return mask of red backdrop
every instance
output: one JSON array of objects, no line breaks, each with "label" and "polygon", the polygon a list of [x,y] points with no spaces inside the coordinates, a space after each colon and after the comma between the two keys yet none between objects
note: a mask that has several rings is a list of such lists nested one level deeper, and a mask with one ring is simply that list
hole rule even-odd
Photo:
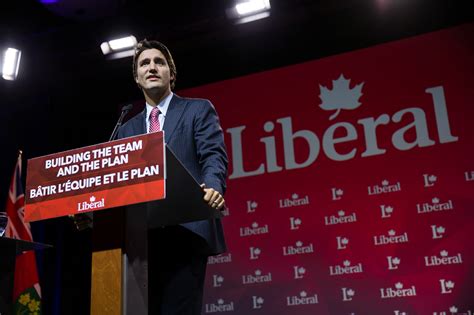
[{"label": "red backdrop", "polygon": [[391,43],[182,91],[181,95],[211,99],[219,112],[230,157],[230,176],[226,198],[229,210],[224,222],[229,252],[209,260],[203,313],[264,314],[430,314],[472,313],[474,309],[474,249],[471,236],[474,219],[474,134],[471,128],[474,120],[474,86],[472,78],[474,71],[474,24],[469,24]]}]

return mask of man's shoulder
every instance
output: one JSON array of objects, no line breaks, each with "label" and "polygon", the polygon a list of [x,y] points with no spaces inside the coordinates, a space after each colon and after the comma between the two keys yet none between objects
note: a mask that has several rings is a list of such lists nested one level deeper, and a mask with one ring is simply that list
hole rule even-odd
[{"label": "man's shoulder", "polygon": [[143,111],[140,111],[131,118],[126,121],[122,126],[122,127],[126,128],[134,124],[137,120],[140,121],[143,117]]},{"label": "man's shoulder", "polygon": [[201,98],[183,97],[176,94],[174,94],[174,96],[178,102],[182,102],[185,106],[207,106],[212,105],[211,101],[207,99]]}]

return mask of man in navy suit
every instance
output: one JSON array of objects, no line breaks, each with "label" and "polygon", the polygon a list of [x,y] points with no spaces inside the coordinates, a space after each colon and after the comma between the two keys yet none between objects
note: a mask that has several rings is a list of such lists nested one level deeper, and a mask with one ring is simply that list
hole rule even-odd
[{"label": "man in navy suit", "polygon": [[[121,126],[117,137],[122,138],[164,129],[166,144],[203,188],[203,201],[220,211],[224,206],[224,194],[226,187],[227,166],[228,162],[222,129],[216,112],[209,100],[184,98],[172,93],[176,80],[176,68],[169,50],[161,42],[144,40],[137,45],[133,61],[133,75],[145,98],[146,105],[144,110]],[[226,249],[222,226],[219,219],[213,219],[156,229],[149,231],[149,313],[162,315],[193,314],[201,314],[204,279],[208,256],[223,253]]]}]

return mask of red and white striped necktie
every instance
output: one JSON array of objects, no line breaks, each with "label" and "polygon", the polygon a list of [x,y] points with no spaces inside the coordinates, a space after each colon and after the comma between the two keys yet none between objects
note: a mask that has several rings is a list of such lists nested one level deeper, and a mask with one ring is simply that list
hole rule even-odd
[{"label": "red and white striped necktie", "polygon": [[160,123],[158,118],[160,113],[160,110],[157,108],[159,107],[154,107],[151,112],[150,114],[149,121],[150,122],[149,129],[149,133],[160,131],[161,129]]}]

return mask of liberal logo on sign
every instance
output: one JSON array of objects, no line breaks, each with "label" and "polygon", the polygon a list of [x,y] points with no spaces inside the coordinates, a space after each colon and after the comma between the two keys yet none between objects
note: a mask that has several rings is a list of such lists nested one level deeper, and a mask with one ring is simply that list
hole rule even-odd
[{"label": "liberal logo on sign", "polygon": [[388,180],[383,180],[381,184],[382,185],[377,185],[369,186],[368,189],[368,195],[374,195],[383,194],[401,191],[401,187],[400,182],[398,182],[394,184],[390,184]]},{"label": "liberal logo on sign", "polygon": [[290,230],[297,230],[299,229],[301,224],[302,224],[302,220],[300,218],[290,217]]},{"label": "liberal logo on sign", "polygon": [[219,275],[213,275],[212,279],[213,285],[213,287],[221,287],[224,281],[224,277]]},{"label": "liberal logo on sign", "polygon": [[105,206],[105,200],[103,197],[101,200],[97,201],[95,196],[91,196],[89,199],[89,202],[85,201],[84,201],[81,203],[77,203],[77,211],[85,211],[97,209],[102,208]]},{"label": "liberal logo on sign", "polygon": [[338,188],[331,188],[332,199],[333,201],[342,199],[344,192],[342,189]]},{"label": "liberal logo on sign", "polygon": [[412,297],[417,295],[416,293],[416,289],[414,285],[408,288],[404,288],[404,285],[400,282],[399,282],[395,284],[395,289],[394,289],[390,287],[386,288],[381,288],[380,291],[382,300],[383,299],[395,298],[399,298]]},{"label": "liberal logo on sign", "polygon": [[394,210],[395,209],[391,206],[380,205],[381,211],[381,217],[384,218],[390,218],[392,215]]},{"label": "liberal logo on sign", "polygon": [[345,288],[342,288],[342,301],[346,302],[347,301],[352,301],[353,298],[355,294],[355,291],[353,289],[347,288],[343,287]]},{"label": "liberal logo on sign", "polygon": [[351,265],[351,263],[349,260],[345,260],[342,266],[340,265],[330,266],[329,268],[331,277],[332,276],[344,275],[351,274],[361,273],[363,272],[363,268],[362,263],[354,264],[356,265]]},{"label": "liberal logo on sign", "polygon": [[256,201],[248,200],[247,203],[247,213],[251,213],[255,212],[258,206],[258,203]]},{"label": "liberal logo on sign", "polygon": [[303,305],[318,304],[318,298],[317,294],[311,295],[307,295],[309,294],[305,291],[301,291],[299,295],[300,296],[287,296],[287,306],[298,306]]},{"label": "liberal logo on sign", "polygon": [[431,225],[432,234],[432,238],[434,239],[438,239],[443,238],[444,234],[446,231],[446,229],[442,226]]},{"label": "liberal logo on sign", "polygon": [[337,216],[333,215],[324,217],[325,225],[332,225],[348,223],[352,223],[357,221],[356,213],[354,211],[352,214],[348,214],[343,210],[339,210]]},{"label": "liberal logo on sign", "polygon": [[279,207],[282,208],[292,207],[304,205],[308,205],[309,203],[309,198],[307,195],[303,197],[300,197],[298,194],[294,193],[293,193],[291,197],[291,200],[290,198],[280,199],[279,202]]},{"label": "liberal logo on sign", "polygon": [[442,250],[439,257],[434,255],[435,256],[425,256],[424,258],[425,262],[425,266],[429,267],[436,266],[446,265],[457,264],[462,264],[463,262],[461,253],[451,256],[449,255],[448,251],[444,250]]},{"label": "liberal logo on sign", "polygon": [[374,237],[374,243],[376,246],[379,245],[386,245],[391,244],[406,243],[409,241],[407,232],[406,232],[402,234],[396,235],[396,231],[392,229],[387,232],[388,236],[383,235],[375,236]]},{"label": "liberal logo on sign", "polygon": [[226,303],[223,299],[219,299],[218,298],[217,303],[211,303],[205,304],[205,312],[208,313],[229,312],[234,311],[234,302],[232,302]]},{"label": "liberal logo on sign", "polygon": [[352,110],[358,108],[361,104],[358,99],[363,95],[361,91],[364,84],[364,82],[357,85],[351,89],[349,85],[350,85],[350,80],[345,79],[342,73],[338,79],[332,81],[333,85],[333,89],[331,90],[326,87],[322,85],[319,85],[320,90],[320,94],[319,96],[322,102],[319,106],[324,110],[328,111],[331,110],[337,110],[329,118],[329,120],[335,119],[342,109],[347,110]]},{"label": "liberal logo on sign", "polygon": [[430,187],[434,186],[436,181],[437,181],[437,176],[430,174],[423,174],[424,185],[425,189],[426,187]]},{"label": "liberal logo on sign", "polygon": [[272,280],[272,275],[270,272],[266,274],[263,274],[261,270],[257,269],[254,273],[255,274],[243,275],[242,278],[242,284],[246,285],[247,284],[251,284],[262,283],[271,282]]},{"label": "liberal logo on sign", "polygon": [[222,254],[215,256],[209,256],[208,259],[208,265],[217,264],[227,263],[232,262],[232,254],[230,253],[226,253],[228,254]]},{"label": "liberal logo on sign", "polygon": [[453,287],[454,289],[455,284],[454,282],[450,280],[441,279],[439,280],[440,282],[441,290],[441,294],[447,294],[452,293]]},{"label": "liberal logo on sign", "polygon": [[251,225],[251,227],[241,227],[240,230],[240,236],[242,237],[256,235],[265,234],[269,233],[269,230],[268,225],[260,226],[259,225],[257,222],[253,222]]},{"label": "liberal logo on sign", "polygon": [[436,197],[432,198],[431,203],[429,203],[417,204],[417,213],[419,214],[435,212],[446,211],[453,210],[453,204],[452,200],[450,200],[443,202],[439,199],[439,198]]},{"label": "liberal logo on sign", "polygon": [[295,245],[297,246],[284,246],[283,249],[283,254],[284,256],[297,255],[313,253],[314,251],[312,242],[308,245],[304,246],[302,241],[297,241]]},{"label": "liberal logo on sign", "polygon": [[294,274],[294,278],[295,280],[303,278],[306,272],[306,269],[303,267],[297,266],[293,266]]},{"label": "liberal logo on sign", "polygon": [[387,256],[388,264],[388,270],[397,270],[399,267],[401,260],[401,259],[397,257]]},{"label": "liberal logo on sign", "polygon": [[252,308],[254,309],[258,309],[262,308],[264,301],[265,300],[261,297],[256,296],[252,296]]},{"label": "liberal logo on sign", "polygon": [[337,236],[336,238],[337,244],[337,249],[339,250],[346,249],[348,245],[349,241],[350,240],[346,237]]}]

